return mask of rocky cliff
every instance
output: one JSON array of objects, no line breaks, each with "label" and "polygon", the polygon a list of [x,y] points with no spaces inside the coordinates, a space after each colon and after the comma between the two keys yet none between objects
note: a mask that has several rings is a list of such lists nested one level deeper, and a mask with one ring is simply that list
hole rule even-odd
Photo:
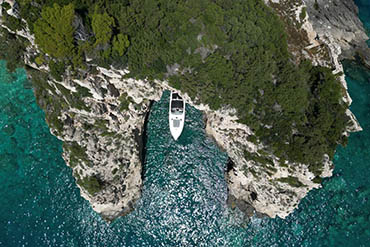
[{"label": "rocky cliff", "polygon": [[[265,2],[275,10],[286,24],[289,35],[288,41],[290,50],[299,59],[310,59],[313,63],[332,68],[334,74],[342,74],[343,70],[340,60],[344,58],[353,58],[355,54],[365,51],[367,37],[363,27],[357,15],[357,9],[353,1],[311,1],[266,0]],[[313,171],[307,165],[282,162],[276,157],[258,151],[258,145],[249,151],[260,158],[261,162],[239,159],[242,157],[240,147],[246,144],[245,140],[251,134],[241,128],[230,141],[225,137],[222,146],[227,146],[228,154],[234,162],[233,168],[227,174],[231,204],[242,209],[248,214],[252,214],[251,206],[258,212],[274,217],[278,216],[284,218],[297,208],[299,202],[311,189],[321,187],[320,183]],[[327,157],[324,161],[319,176],[321,178],[330,177],[334,168],[332,161]],[[354,115],[348,109],[347,113],[351,120],[348,126],[346,135],[353,132],[362,130]],[[351,103],[351,99],[347,91],[343,96],[343,101]],[[348,88],[343,74],[340,79],[344,88]],[[336,10],[328,14],[331,7]]]},{"label": "rocky cliff", "polygon": [[362,58],[364,64],[368,67],[370,67],[370,49],[365,42],[369,39],[364,28],[362,23],[358,17],[358,9],[354,2],[355,1],[342,1],[308,0],[304,0],[307,11],[309,17],[309,21],[312,25],[316,33],[316,39],[321,40],[330,40],[341,47],[340,59],[353,59],[357,55]]},{"label": "rocky cliff", "polygon": [[[167,81],[149,80],[137,80],[127,77],[128,70],[108,69],[91,64],[89,72],[78,76],[68,73],[58,81],[49,75],[50,70],[48,66],[38,64],[33,61],[39,50],[28,30],[22,30],[15,33],[30,40],[24,59],[33,82],[38,103],[46,112],[46,120],[53,134],[63,141],[63,157],[72,170],[82,196],[90,202],[93,209],[99,213],[106,219],[111,220],[132,210],[141,193],[142,181],[142,163],[141,159],[142,137],[145,119],[150,109],[150,102],[159,99],[164,89],[174,90]],[[285,217],[297,207],[299,202],[311,189],[320,187],[321,178],[332,176],[333,163],[326,156],[318,172],[311,170],[307,164],[290,163],[264,151],[264,146],[249,127],[238,122],[238,118],[234,109],[225,107],[215,111],[208,106],[192,100],[186,93],[180,92],[187,102],[203,112],[207,120],[206,131],[230,157],[230,165],[226,175],[229,187],[229,202],[232,207],[238,207],[249,215],[255,211],[273,217]],[[339,61],[341,57],[351,57],[358,46],[363,48],[363,43],[366,38],[352,3],[345,1],[336,2],[337,9],[347,18],[348,29],[341,31],[341,19],[328,15],[327,4],[336,4],[317,1],[318,9],[315,1],[267,1],[283,18],[294,20],[295,25],[292,29],[304,40],[298,44],[290,43],[291,51],[298,57],[311,59],[314,63],[332,67],[335,74],[344,71]],[[347,113],[351,119],[346,133],[361,130],[352,113],[348,109]],[[17,15],[13,8],[13,1],[10,1],[12,8],[7,11],[10,15]],[[342,98],[346,102],[351,102],[346,90]],[[281,10],[283,5],[289,5],[288,11]],[[342,75],[342,82],[345,89],[345,82]],[[346,51],[343,56],[342,50]]]}]

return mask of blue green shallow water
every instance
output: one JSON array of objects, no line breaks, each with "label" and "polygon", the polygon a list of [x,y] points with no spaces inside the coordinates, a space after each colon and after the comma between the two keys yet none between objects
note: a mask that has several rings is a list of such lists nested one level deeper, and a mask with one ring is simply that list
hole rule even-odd
[{"label": "blue green shallow water", "polygon": [[[300,204],[298,209],[286,219],[255,219],[243,229],[238,214],[230,214],[225,206],[226,186],[223,176],[227,156],[205,137],[201,113],[188,106],[186,127],[179,141],[175,144],[169,136],[167,122],[168,93],[164,94],[161,101],[155,104],[150,116],[148,127],[147,160],[143,195],[135,211],[109,225],[93,212],[86,201],[80,197],[70,170],[61,158],[61,142],[51,135],[44,121],[44,114],[37,106],[31,89],[23,71],[10,75],[5,72],[4,63],[0,63],[0,246],[188,246],[370,246],[370,139],[370,77],[364,70],[351,64],[346,66],[347,80],[353,103],[351,107],[365,131],[352,134],[346,148],[339,147],[335,156],[335,169],[333,178],[325,180],[322,189],[312,191]],[[370,7],[367,0],[358,0],[360,16],[366,25],[370,23]]]},{"label": "blue green shallow water", "polygon": [[142,199],[138,202],[137,209],[126,217],[122,217],[110,225],[103,221],[97,214],[93,212],[86,201],[80,197],[70,170],[61,158],[61,142],[51,135],[44,121],[44,114],[37,106],[32,92],[22,71],[12,76],[4,74],[4,62],[0,65],[5,78],[0,82],[0,137],[1,141],[0,150],[0,246],[217,246],[238,245],[244,241],[241,237],[243,230],[227,223],[232,219],[228,216],[226,204],[227,187],[223,174],[228,156],[219,150],[212,141],[205,137],[201,113],[188,105],[185,131],[177,143],[173,141],[168,131],[168,103],[169,93],[165,92],[161,101],[155,104],[151,112],[148,125],[147,156],[145,179]]}]

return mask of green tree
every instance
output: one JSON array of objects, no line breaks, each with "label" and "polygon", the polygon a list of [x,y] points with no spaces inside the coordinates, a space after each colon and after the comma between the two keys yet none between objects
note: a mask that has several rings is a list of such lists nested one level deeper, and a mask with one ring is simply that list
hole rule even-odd
[{"label": "green tree", "polygon": [[55,62],[51,60],[49,63],[50,73],[52,77],[58,81],[62,81],[62,76],[60,75],[63,75],[65,71],[65,67],[64,63],[60,62]]},{"label": "green tree", "polygon": [[25,39],[20,36],[10,33],[7,29],[3,28],[0,31],[0,58],[1,60],[5,60],[7,61],[6,65],[9,72],[14,72],[16,68],[22,67],[24,64],[24,53],[29,42]]},{"label": "green tree", "polygon": [[2,16],[5,25],[11,30],[14,32],[19,31],[17,30],[22,30],[24,27],[21,19],[15,17],[11,15],[7,14],[7,12],[3,11],[3,18]]},{"label": "green tree", "polygon": [[41,13],[41,18],[38,19],[34,25],[35,41],[43,51],[53,57],[58,58],[68,58],[73,56],[74,50],[73,36],[75,29],[72,24],[74,16],[74,5],[70,4],[62,7],[58,4],[54,4],[53,7],[44,7]]},{"label": "green tree", "polygon": [[95,46],[99,45],[100,44],[106,44],[111,40],[112,34],[113,33],[112,29],[114,26],[114,18],[110,16],[105,12],[102,14],[98,13],[96,9],[95,12],[92,16],[92,28],[95,35]]},{"label": "green tree", "polygon": [[[307,163],[312,165],[310,169],[318,176],[321,171],[322,158],[325,153],[332,157],[337,144],[346,141],[342,134],[348,122],[345,112],[348,106],[341,101],[343,88],[330,70],[304,62],[296,66],[288,49],[286,27],[278,16],[260,0],[190,0],[184,1],[162,0],[123,0],[119,1],[93,0],[19,0],[21,17],[29,23],[35,23],[36,40],[42,49],[54,57],[63,58],[67,55],[73,69],[83,68],[85,54],[100,66],[128,67],[131,77],[155,79],[167,79],[171,85],[181,90],[200,103],[207,103],[213,110],[223,106],[229,106],[237,110],[238,121],[251,127],[259,141],[272,153],[285,160]],[[73,42],[73,27],[66,22],[73,22],[73,8],[63,12],[73,2],[88,37],[92,30],[95,35],[93,40]],[[60,76],[64,69],[59,58],[49,65],[55,77]],[[11,57],[13,53],[5,51],[4,55]],[[305,10],[302,10],[300,18],[304,18]],[[66,12],[71,13],[70,18],[65,18]],[[67,32],[62,28],[70,28]]]},{"label": "green tree", "polygon": [[114,37],[113,42],[113,46],[112,50],[113,54],[117,55],[118,56],[123,56],[123,55],[128,47],[129,47],[130,43],[130,42],[127,35],[119,34],[118,35]]}]

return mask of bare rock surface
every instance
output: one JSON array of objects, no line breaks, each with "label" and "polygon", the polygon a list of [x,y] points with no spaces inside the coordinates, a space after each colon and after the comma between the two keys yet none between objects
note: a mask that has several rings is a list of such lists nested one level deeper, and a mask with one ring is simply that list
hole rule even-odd
[{"label": "bare rock surface", "polygon": [[363,60],[364,64],[370,68],[370,49],[365,42],[370,38],[367,35],[362,23],[358,17],[358,8],[353,0],[304,0],[309,17],[309,21],[316,32],[318,39],[333,39],[333,41],[341,47],[342,51],[340,55],[340,59],[353,59],[355,55],[359,55]]}]

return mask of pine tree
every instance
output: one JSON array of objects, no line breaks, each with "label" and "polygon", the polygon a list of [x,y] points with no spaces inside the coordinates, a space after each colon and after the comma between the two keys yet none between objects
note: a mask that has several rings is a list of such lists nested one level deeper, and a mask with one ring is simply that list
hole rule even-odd
[{"label": "pine tree", "polygon": [[74,4],[69,4],[62,7],[56,3],[51,7],[44,7],[41,14],[41,18],[36,21],[34,25],[35,41],[43,51],[53,57],[58,58],[68,58],[73,56],[74,50],[73,36],[75,29],[72,24],[74,16]]}]

